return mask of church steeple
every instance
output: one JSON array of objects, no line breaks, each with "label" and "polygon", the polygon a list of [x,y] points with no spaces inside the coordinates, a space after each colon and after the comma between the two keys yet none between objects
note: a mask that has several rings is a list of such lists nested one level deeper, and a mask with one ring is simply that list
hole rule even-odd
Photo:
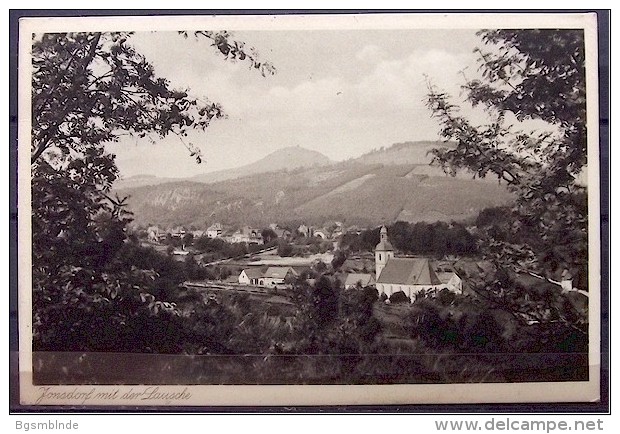
[{"label": "church steeple", "polygon": [[379,244],[375,247],[375,257],[376,279],[378,279],[383,269],[387,263],[389,259],[394,257],[394,249],[388,239],[387,228],[383,225],[380,232],[380,240]]}]

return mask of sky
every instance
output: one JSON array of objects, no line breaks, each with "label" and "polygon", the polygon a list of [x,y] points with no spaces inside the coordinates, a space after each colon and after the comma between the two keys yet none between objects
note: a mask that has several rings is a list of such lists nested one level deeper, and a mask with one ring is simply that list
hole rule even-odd
[{"label": "sky", "polygon": [[137,32],[130,41],[153,64],[156,74],[168,79],[174,88],[188,89],[191,95],[221,103],[228,118],[213,122],[206,131],[191,133],[189,141],[201,148],[206,161],[197,165],[176,136],[156,140],[155,145],[144,139],[127,138],[107,148],[116,155],[117,164],[123,177],[145,174],[167,177],[185,177],[239,166],[253,162],[280,148],[298,146],[317,151],[336,161],[356,157],[374,149],[404,141],[437,140],[439,128],[424,103],[427,88],[425,76],[440,89],[448,91],[457,103],[463,101],[459,86],[477,73],[477,56],[472,50],[482,44],[475,30],[424,30],[367,30],[293,30],[233,31],[234,38],[257,50],[261,59],[272,63],[277,69],[276,75],[264,77],[245,63],[226,61],[204,40],[185,39],[173,32]]}]

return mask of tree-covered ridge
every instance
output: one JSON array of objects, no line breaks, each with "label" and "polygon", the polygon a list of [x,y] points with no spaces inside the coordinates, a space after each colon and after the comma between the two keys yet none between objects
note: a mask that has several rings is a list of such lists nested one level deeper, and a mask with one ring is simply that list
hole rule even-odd
[{"label": "tree-covered ridge", "polygon": [[341,163],[333,166],[306,168],[250,176],[209,184],[177,182],[119,190],[119,194],[129,196],[128,205],[134,213],[135,223],[143,226],[150,223],[165,227],[183,225],[205,228],[213,222],[225,221],[231,224],[261,226],[280,221],[282,216],[319,226],[330,220],[335,220],[368,227],[398,220],[413,222],[422,221],[474,220],[478,212],[484,208],[509,204],[515,197],[502,185],[492,182],[442,176],[430,176],[414,173],[419,166],[411,164],[391,165]]}]

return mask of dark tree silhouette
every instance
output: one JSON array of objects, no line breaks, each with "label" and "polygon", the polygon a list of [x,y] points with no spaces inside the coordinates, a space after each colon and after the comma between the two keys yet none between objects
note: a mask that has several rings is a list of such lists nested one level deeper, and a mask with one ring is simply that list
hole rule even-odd
[{"label": "dark tree silhouette", "polygon": [[[213,120],[225,116],[220,105],[202,97],[190,96],[189,91],[172,89],[167,79],[155,75],[153,67],[131,44],[132,32],[97,33],[49,33],[32,36],[32,122],[31,155],[32,187],[33,335],[35,349],[120,350],[126,345],[134,351],[179,351],[179,332],[168,328],[179,326],[177,306],[160,297],[158,275],[150,264],[136,265],[136,256],[119,256],[126,238],[125,229],[132,216],[126,212],[124,199],[110,196],[110,189],[119,174],[112,155],[104,151],[103,144],[128,134],[140,137],[163,137],[173,133],[199,163],[202,159],[199,148],[186,141],[187,132],[192,129],[205,130]],[[228,32],[197,32],[192,36],[207,41],[225,58],[244,61],[264,75],[275,72],[271,65],[259,62],[254,51],[233,40]],[[118,343],[114,344],[113,334],[118,337]]]},{"label": "dark tree silhouette", "polygon": [[[580,180],[587,158],[586,126],[585,52],[583,30],[484,30],[478,33],[487,47],[477,50],[482,79],[467,81],[463,87],[470,103],[484,108],[489,118],[488,125],[475,125],[462,115],[449,96],[429,83],[427,105],[441,126],[441,137],[457,144],[451,149],[434,150],[434,162],[453,174],[462,168],[480,177],[495,175],[518,197],[513,208],[482,212],[478,219],[482,253],[494,263],[496,272],[468,280],[469,284],[486,307],[506,311],[516,320],[523,336],[537,336],[529,344],[520,349],[558,352],[557,340],[574,343],[563,347],[571,351],[585,351],[587,347],[588,315],[587,308],[588,224],[586,188]],[[527,131],[517,122],[531,119],[546,121],[547,131]],[[547,284],[561,279],[560,273],[572,275],[577,288],[569,289]],[[526,285],[514,272],[541,277]]]}]

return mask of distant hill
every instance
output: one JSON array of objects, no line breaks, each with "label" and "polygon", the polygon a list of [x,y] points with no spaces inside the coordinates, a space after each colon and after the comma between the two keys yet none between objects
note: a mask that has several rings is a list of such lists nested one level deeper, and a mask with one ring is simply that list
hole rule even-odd
[{"label": "distant hill", "polygon": [[288,170],[303,167],[311,167],[328,165],[332,163],[330,159],[319,152],[300,147],[288,147],[277,150],[255,162],[235,169],[222,170],[194,176],[188,179],[195,182],[210,183],[239,178],[241,177],[281,170]]},{"label": "distant hill", "polygon": [[232,169],[226,169],[198,175],[188,178],[162,178],[152,175],[138,175],[116,180],[114,187],[118,190],[143,186],[152,186],[166,183],[187,181],[205,183],[212,183],[257,174],[281,170],[288,170],[303,167],[309,167],[322,166],[332,164],[332,161],[327,157],[319,152],[299,147],[287,147],[275,151],[259,160],[244,166]]},{"label": "distant hill", "polygon": [[172,178],[161,178],[154,175],[136,175],[130,177],[118,179],[114,184],[114,188],[117,189],[136,188],[136,187],[157,185],[165,183],[174,182],[178,182],[182,179]]},{"label": "distant hill", "polygon": [[513,196],[502,185],[474,180],[415,173],[427,164],[366,164],[355,161],[263,173],[206,184],[201,182],[189,181],[175,182],[156,185],[121,189],[120,194],[130,195],[129,203],[137,225],[155,224],[165,227],[181,225],[203,228],[216,221],[228,224],[264,226],[272,222],[304,222],[315,225],[321,225],[330,220],[339,220],[348,224],[375,225],[401,220],[412,222],[461,220],[475,216],[482,208],[503,205],[513,200]]},{"label": "distant hill", "polygon": [[354,162],[362,164],[409,164],[426,165],[430,164],[432,157],[430,151],[435,148],[454,148],[456,145],[450,142],[432,141],[410,141],[393,144],[392,146],[376,149],[353,160]]},{"label": "distant hill", "polygon": [[[232,169],[226,169],[185,178],[160,178],[153,175],[138,175],[118,180],[115,184],[115,189],[123,189],[174,182],[191,181],[189,182],[214,183],[264,173],[301,168],[319,167],[334,164],[329,158],[319,152],[299,147],[287,147],[275,151],[257,161],[244,166]],[[437,141],[409,141],[373,150],[359,157],[347,160],[346,164],[369,165],[398,165],[409,164],[413,165],[411,175],[445,176],[441,168],[429,165],[432,159],[430,151],[435,148],[453,148],[456,144]],[[472,179],[472,175],[464,173],[458,173],[457,178]],[[497,178],[488,177],[492,181],[497,182]]]},{"label": "distant hill", "polygon": [[[431,166],[430,164],[433,158],[431,151],[436,148],[441,149],[453,149],[457,146],[454,142],[431,141],[406,141],[408,142],[397,143],[390,146],[374,150],[350,161],[360,164],[373,164],[396,165],[411,164],[415,165],[409,175],[445,176],[446,175],[442,168],[435,165]],[[456,173],[456,178],[469,180],[473,178],[473,175],[463,170]],[[488,175],[485,179],[477,181],[497,183],[498,179],[495,175]]]}]

